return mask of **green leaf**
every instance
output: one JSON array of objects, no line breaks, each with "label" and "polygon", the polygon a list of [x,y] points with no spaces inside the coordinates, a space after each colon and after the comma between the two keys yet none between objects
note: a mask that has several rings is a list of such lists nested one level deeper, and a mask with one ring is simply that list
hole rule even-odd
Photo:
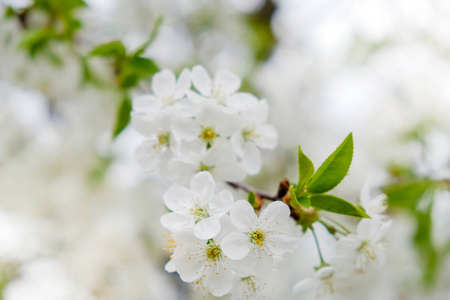
[{"label": "green leaf", "polygon": [[383,192],[387,195],[387,200],[390,207],[394,207],[410,209],[410,210],[415,211],[417,204],[419,200],[425,192],[430,186],[430,181],[421,181],[419,182],[411,182],[407,183],[388,186],[383,188]]},{"label": "green leaf", "polygon": [[358,208],[352,204],[345,200],[335,196],[331,195],[311,195],[310,198],[312,207],[334,213],[357,217],[368,218],[369,216],[362,209]]},{"label": "green leaf", "polygon": [[151,59],[140,57],[132,57],[126,61],[120,74],[120,79],[121,87],[125,88],[129,88],[137,85],[140,80],[146,76],[150,76],[160,70],[156,65]]},{"label": "green leaf", "polygon": [[289,188],[289,190],[290,200],[289,200],[292,205],[293,203],[295,207],[296,204],[296,206],[300,206],[300,203],[298,201],[295,190],[297,189],[292,185]]},{"label": "green leaf", "polygon": [[256,199],[256,197],[254,193],[250,191],[248,195],[248,201],[254,208],[258,206]]},{"label": "green leaf", "polygon": [[324,193],[336,187],[343,179],[347,175],[353,156],[353,142],[352,133],[350,133],[337,149],[331,154],[319,168],[308,184],[307,190],[311,193]]},{"label": "green leaf", "polygon": [[309,208],[311,205],[311,201],[309,197],[307,196],[301,196],[297,199],[298,201],[298,203],[302,206],[306,208]]},{"label": "green leaf", "polygon": [[90,52],[90,55],[95,56],[109,57],[113,57],[119,60],[125,57],[126,53],[125,47],[124,46],[121,41],[112,41],[107,43],[99,45]]},{"label": "green leaf", "polygon": [[145,49],[151,45],[157,36],[159,32],[159,29],[161,25],[163,22],[163,17],[161,16],[156,19],[154,26],[150,35],[149,39],[143,44],[135,51],[134,56],[140,56],[145,50]]},{"label": "green leaf", "polygon": [[26,31],[22,37],[19,43],[19,47],[27,49],[31,57],[33,57],[40,51],[44,49],[50,40],[56,36],[55,31],[49,27],[31,30]]},{"label": "green leaf", "polygon": [[310,206],[310,201],[309,197],[305,196],[296,197],[296,187],[292,185],[291,185],[289,189],[290,199],[290,203],[295,205],[292,206],[295,208],[297,208],[294,206],[301,206],[305,208],[309,208]]},{"label": "green leaf", "polygon": [[299,196],[303,190],[304,186],[313,175],[314,173],[314,166],[312,162],[302,151],[300,145],[298,148],[298,162],[299,174],[299,178],[297,186],[297,196]]},{"label": "green leaf", "polygon": [[131,100],[129,96],[128,95],[124,95],[124,97],[121,102],[118,109],[117,113],[116,122],[113,132],[113,136],[114,138],[118,136],[129,123],[130,121],[130,116],[132,108]]}]

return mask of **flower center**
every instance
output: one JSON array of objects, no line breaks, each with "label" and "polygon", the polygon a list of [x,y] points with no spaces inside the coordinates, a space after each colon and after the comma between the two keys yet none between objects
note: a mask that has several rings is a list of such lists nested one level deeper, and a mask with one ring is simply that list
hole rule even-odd
[{"label": "flower center", "polygon": [[157,146],[169,146],[170,144],[170,132],[163,132],[158,135],[158,140],[159,142]]},{"label": "flower center", "polygon": [[217,136],[218,136],[213,127],[207,127],[203,129],[200,136],[201,139],[208,143],[212,143]]},{"label": "flower center", "polygon": [[206,249],[206,252],[207,258],[213,261],[220,259],[221,255],[221,250],[220,245],[215,245],[214,243],[210,243],[212,244]]},{"label": "flower center", "polygon": [[260,247],[262,247],[266,238],[266,236],[265,232],[261,229],[256,229],[250,233],[250,241]]},{"label": "flower center", "polygon": [[367,241],[363,241],[357,251],[361,253],[365,253],[363,254],[369,258],[369,259],[374,260],[375,260],[376,257],[375,252],[375,247],[371,246]]},{"label": "flower center", "polygon": [[209,166],[205,165],[202,163],[200,163],[200,167],[197,170],[197,172],[206,171],[211,172],[213,168]]},{"label": "flower center", "polygon": [[255,134],[253,129],[247,128],[242,130],[242,134],[244,141],[248,141],[252,139],[257,138],[260,136],[256,134]]},{"label": "flower center", "polygon": [[246,286],[250,292],[251,293],[253,294],[256,293],[259,287],[256,281],[255,281],[253,276],[249,276],[247,277],[241,278],[241,280]]},{"label": "flower center", "polygon": [[198,205],[194,206],[196,207],[191,209],[191,212],[194,217],[196,221],[197,222],[204,218],[205,218],[209,217],[209,213],[208,213],[207,209],[204,208],[197,204]]}]

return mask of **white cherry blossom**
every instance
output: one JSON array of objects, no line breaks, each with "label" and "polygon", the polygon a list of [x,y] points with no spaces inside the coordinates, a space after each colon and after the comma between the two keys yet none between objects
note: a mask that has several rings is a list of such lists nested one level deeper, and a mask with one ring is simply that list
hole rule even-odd
[{"label": "white cherry blossom", "polygon": [[262,160],[260,152],[258,148],[267,149],[273,149],[277,146],[278,135],[274,127],[266,123],[268,115],[268,106],[267,101],[263,100],[255,103],[251,106],[242,112],[244,123],[241,130],[236,131],[230,139],[231,143],[236,154],[241,158],[243,166],[249,174],[256,174],[260,171],[262,164]]},{"label": "white cherry blossom", "polygon": [[[194,86],[201,95],[205,97],[210,97],[216,99],[220,103],[224,103],[227,99],[229,97],[238,91],[241,85],[241,81],[238,76],[226,70],[218,70],[215,75],[213,79],[210,76],[206,70],[203,66],[198,65],[193,67],[192,72],[192,82]],[[193,94],[189,94],[189,97],[194,100],[199,98]]]},{"label": "white cherry blossom", "polygon": [[180,185],[172,185],[164,195],[164,201],[166,206],[173,211],[160,217],[162,225],[173,232],[192,228],[195,236],[201,239],[208,239],[212,238],[218,234],[220,230],[220,224],[219,219],[227,213],[232,205],[233,199],[231,192],[224,190],[215,194],[215,182],[212,176],[209,172],[201,172],[193,176],[191,180],[189,189]]},{"label": "white cherry blossom", "polygon": [[220,110],[219,106],[213,103],[203,103],[197,105],[198,109],[193,118],[177,118],[174,120],[173,129],[175,135],[181,140],[188,142],[196,141],[208,147],[219,144],[227,140],[240,126],[240,118],[236,115],[227,115]]},{"label": "white cherry blossom", "polygon": [[222,242],[222,249],[226,255],[235,260],[240,260],[244,259],[255,266],[257,265],[262,268],[272,269],[273,265],[273,255],[282,255],[288,252],[293,252],[298,245],[298,239],[289,233],[283,231],[282,226],[289,220],[290,210],[286,204],[280,201],[273,202],[264,209],[258,217],[250,203],[244,200],[240,200],[235,203],[230,211],[231,219],[237,230],[226,236]]},{"label": "white cherry blossom", "polygon": [[353,265],[358,271],[366,272],[369,266],[379,265],[384,262],[384,255],[385,247],[382,240],[388,231],[393,221],[381,222],[376,220],[366,219],[362,219],[358,225],[356,230],[356,234],[351,234],[339,240],[336,247],[336,256],[334,260],[336,264],[346,268]]},{"label": "white cherry blossom", "polygon": [[[147,115],[132,112],[132,124],[136,130],[147,138],[136,150],[135,157],[144,172],[150,172],[155,170],[159,166],[163,166],[163,170],[167,169],[167,163],[173,156],[176,142],[171,131],[171,121],[173,117],[177,115],[176,109],[166,109],[153,116],[150,120]],[[162,172],[167,174],[167,170]]]},{"label": "white cherry blossom", "polygon": [[187,232],[182,232],[175,235],[177,246],[173,255],[173,260],[176,269],[183,281],[188,282],[194,282],[204,285],[215,297],[220,297],[230,292],[232,285],[232,269],[231,265],[233,262],[229,260],[222,250],[221,245],[224,236],[234,229],[228,216],[224,216],[220,221],[221,229],[214,239],[204,240],[199,239]]}]

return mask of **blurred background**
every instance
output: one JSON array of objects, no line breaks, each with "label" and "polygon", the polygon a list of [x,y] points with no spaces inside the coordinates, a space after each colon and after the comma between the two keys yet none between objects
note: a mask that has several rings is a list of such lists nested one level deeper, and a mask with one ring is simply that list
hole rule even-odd
[{"label": "blurred background", "polygon": [[[213,74],[218,69],[227,69],[243,77],[242,89],[269,101],[270,121],[279,131],[279,145],[277,150],[264,153],[265,163],[261,174],[248,178],[246,183],[274,193],[279,181],[285,177],[296,180],[298,144],[317,166],[352,131],[355,139],[354,159],[349,174],[334,193],[357,204],[363,185],[369,186],[371,196],[387,192],[394,224],[387,240],[387,262],[385,266],[361,278],[354,288],[332,296],[337,299],[450,299],[450,294],[450,111],[450,2],[444,0],[66,0],[0,0],[0,283],[1,299],[12,300],[115,299],[195,299],[202,297],[175,275],[163,271],[169,257],[161,250],[167,245],[159,219],[165,211],[161,196],[170,184],[157,174],[142,174],[132,155],[142,139],[128,124],[132,96],[150,92],[151,75],[165,67],[177,72],[201,63]],[[312,275],[317,253],[306,235],[302,247],[283,262],[291,270],[278,278],[280,284],[267,299],[289,298],[293,283]],[[334,240],[324,236],[325,256],[333,254]]]}]

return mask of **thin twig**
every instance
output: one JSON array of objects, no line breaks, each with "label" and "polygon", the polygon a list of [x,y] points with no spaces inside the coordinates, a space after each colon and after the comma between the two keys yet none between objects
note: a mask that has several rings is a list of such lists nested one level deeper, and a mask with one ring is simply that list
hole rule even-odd
[{"label": "thin twig", "polygon": [[236,189],[241,189],[246,192],[252,192],[257,195],[262,199],[273,201],[279,200],[279,198],[275,195],[271,195],[267,193],[259,191],[244,185],[240,183],[232,182],[225,182],[229,185]]}]

